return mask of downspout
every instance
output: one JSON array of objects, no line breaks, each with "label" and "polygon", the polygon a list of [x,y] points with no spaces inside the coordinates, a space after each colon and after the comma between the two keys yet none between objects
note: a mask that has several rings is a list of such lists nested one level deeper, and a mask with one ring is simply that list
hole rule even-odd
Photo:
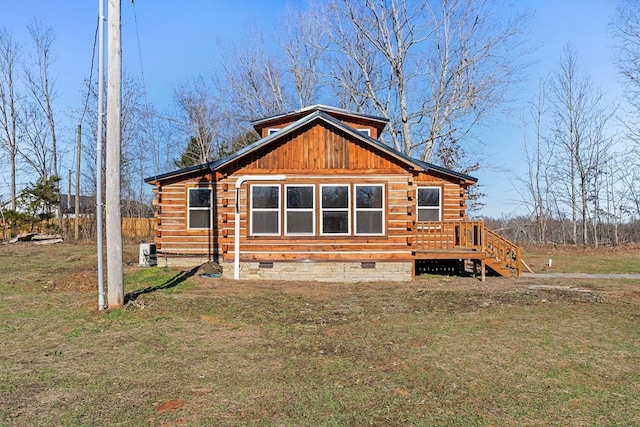
[{"label": "downspout", "polygon": [[239,280],[240,264],[239,260],[240,254],[240,189],[243,183],[247,181],[282,181],[286,179],[286,175],[242,175],[236,181],[235,186],[236,198],[235,202],[234,235],[234,280]]}]

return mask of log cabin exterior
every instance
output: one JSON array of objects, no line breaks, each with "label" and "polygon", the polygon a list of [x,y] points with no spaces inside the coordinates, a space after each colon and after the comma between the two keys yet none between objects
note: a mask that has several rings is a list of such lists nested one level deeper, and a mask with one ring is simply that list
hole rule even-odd
[{"label": "log cabin exterior", "polygon": [[223,277],[274,279],[363,281],[368,280],[411,280],[419,269],[437,269],[444,265],[458,265],[464,260],[471,261],[483,273],[487,271],[503,275],[521,272],[520,249],[486,229],[482,221],[469,221],[466,212],[467,188],[477,182],[475,178],[414,159],[381,143],[378,138],[387,123],[386,119],[320,105],[252,122],[262,139],[226,158],[148,178],[146,182],[154,185],[157,228],[155,239],[159,265],[193,266],[214,260],[223,266]]}]

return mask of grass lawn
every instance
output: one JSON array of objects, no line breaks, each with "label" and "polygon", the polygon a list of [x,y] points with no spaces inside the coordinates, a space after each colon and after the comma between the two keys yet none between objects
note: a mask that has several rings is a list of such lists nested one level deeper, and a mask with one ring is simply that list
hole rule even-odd
[{"label": "grass lawn", "polygon": [[[0,425],[5,426],[252,426],[404,426],[409,425],[508,426],[640,425],[640,281],[627,280],[490,278],[484,283],[471,278],[424,277],[402,284],[377,283],[235,282],[164,268],[138,268],[134,247],[126,255],[125,292],[130,293],[130,302],[122,309],[97,312],[95,247],[64,244],[52,246],[0,245]],[[597,265],[603,253],[551,254],[568,269]],[[634,264],[624,253],[608,253],[611,266]],[[528,252],[530,266],[549,258],[549,252]],[[597,272],[618,272],[612,268],[598,267]]]}]

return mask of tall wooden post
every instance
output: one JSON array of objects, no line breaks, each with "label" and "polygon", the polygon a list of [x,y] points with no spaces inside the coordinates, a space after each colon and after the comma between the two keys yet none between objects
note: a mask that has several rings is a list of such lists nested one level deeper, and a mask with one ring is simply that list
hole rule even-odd
[{"label": "tall wooden post", "polygon": [[75,193],[75,205],[74,210],[75,216],[74,231],[74,240],[77,241],[79,240],[79,208],[80,204],[79,200],[80,194],[80,171],[81,149],[81,125],[79,124],[77,128],[77,135],[76,158],[76,170]]},{"label": "tall wooden post", "polygon": [[[69,169],[68,172],[68,191],[66,199],[67,199],[66,208],[67,210],[70,209],[71,205],[71,169]],[[62,205],[61,202],[60,205]]]},{"label": "tall wooden post", "polygon": [[122,306],[124,301],[123,280],[123,257],[121,211],[121,190],[120,186],[121,172],[120,158],[121,150],[120,144],[121,136],[120,120],[121,112],[121,1],[117,0],[109,0],[108,7],[108,55],[107,90],[107,127],[106,150],[106,222],[107,254],[108,308],[116,308]]}]

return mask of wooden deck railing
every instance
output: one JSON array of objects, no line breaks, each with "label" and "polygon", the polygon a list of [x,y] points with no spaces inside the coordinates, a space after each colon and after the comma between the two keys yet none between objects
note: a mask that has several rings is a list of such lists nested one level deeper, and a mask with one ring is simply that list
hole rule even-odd
[{"label": "wooden deck railing", "polygon": [[497,260],[500,261],[503,267],[516,270],[519,277],[522,273],[521,248],[491,230],[485,228],[485,251],[488,255]]},{"label": "wooden deck railing", "polygon": [[416,235],[414,240],[416,252],[440,251],[453,250],[462,250],[481,251],[482,247],[484,227],[483,221],[443,221],[433,222],[417,222],[415,228]]},{"label": "wooden deck railing", "polygon": [[[516,270],[519,277],[522,271],[521,251],[519,247],[485,227],[483,221],[443,221],[433,222],[416,222],[415,227],[414,249],[416,253],[457,251],[466,252],[477,252],[479,258],[486,259],[489,265],[498,266],[502,268]],[[470,260],[475,257],[469,256]]]}]

